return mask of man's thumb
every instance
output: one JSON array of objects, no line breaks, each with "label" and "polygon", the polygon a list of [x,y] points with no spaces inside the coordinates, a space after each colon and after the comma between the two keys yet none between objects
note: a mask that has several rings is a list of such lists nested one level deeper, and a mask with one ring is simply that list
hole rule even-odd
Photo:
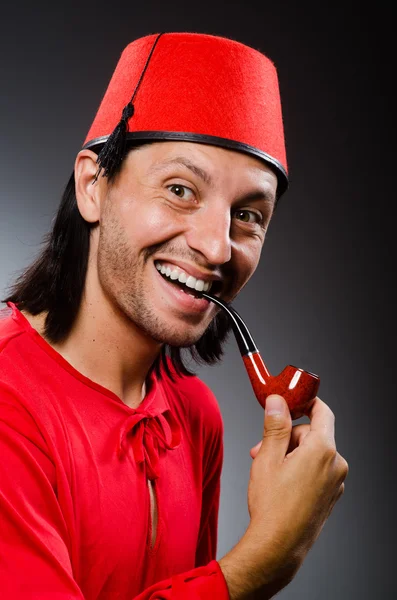
[{"label": "man's thumb", "polygon": [[279,462],[283,461],[287,453],[289,445],[292,427],[292,421],[288,405],[282,396],[272,394],[266,398],[263,441],[260,450],[261,453],[266,453],[268,459],[272,461]]}]

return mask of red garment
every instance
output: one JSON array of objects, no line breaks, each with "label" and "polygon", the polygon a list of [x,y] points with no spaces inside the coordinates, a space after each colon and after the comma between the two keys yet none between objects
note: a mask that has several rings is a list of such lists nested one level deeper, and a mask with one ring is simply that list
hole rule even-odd
[{"label": "red garment", "polygon": [[[115,394],[79,373],[38,334],[12,303],[0,312],[0,598],[6,600],[108,600],[229,599],[226,582],[216,559],[217,529],[223,445],[223,422],[217,401],[207,386],[196,377],[179,377],[174,384],[169,378],[150,378],[146,397],[136,410],[125,405]],[[151,548],[151,522],[148,478],[152,478],[158,506],[158,525],[155,544]]]}]

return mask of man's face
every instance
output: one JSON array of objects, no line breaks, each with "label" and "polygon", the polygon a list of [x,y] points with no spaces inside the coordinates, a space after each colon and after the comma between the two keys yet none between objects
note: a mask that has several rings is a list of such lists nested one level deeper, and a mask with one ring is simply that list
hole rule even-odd
[{"label": "man's face", "polygon": [[247,155],[213,146],[186,142],[160,142],[144,146],[129,153],[118,176],[108,187],[99,225],[97,264],[99,283],[106,297],[127,317],[156,341],[178,346],[193,345],[204,333],[217,311],[214,304],[196,296],[193,289],[206,290],[228,301],[232,300],[252,275],[258,263],[267,228],[274,208],[277,183],[276,175],[260,161]]}]

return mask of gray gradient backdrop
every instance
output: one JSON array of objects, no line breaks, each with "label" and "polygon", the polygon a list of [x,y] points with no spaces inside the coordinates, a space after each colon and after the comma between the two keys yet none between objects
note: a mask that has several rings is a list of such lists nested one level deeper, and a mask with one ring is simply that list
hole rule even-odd
[{"label": "gray gradient backdrop", "polygon": [[[235,304],[251,329],[271,372],[277,373],[291,363],[321,375],[320,397],[335,411],[338,449],[351,465],[344,496],[335,509],[294,581],[278,596],[286,600],[367,600],[395,598],[392,577],[395,533],[394,436],[395,389],[391,382],[394,375],[395,303],[392,237],[395,232],[391,209],[395,202],[393,160],[395,132],[391,86],[396,71],[391,56],[392,19],[380,2],[365,10],[362,5],[326,3],[317,6],[291,2],[153,2],[63,2],[48,6],[24,1],[0,9],[0,121],[1,125],[0,166],[0,291],[3,296],[10,281],[33,258],[58,206],[60,195],[123,46],[134,38],[159,31],[197,31],[234,37],[267,53],[278,68],[283,105],[291,185],[278,208],[268,234],[260,267]],[[243,533],[248,523],[246,491],[251,461],[249,450],[262,436],[263,410],[255,400],[233,337],[221,365],[198,370],[217,395],[225,423],[225,457],[222,484],[218,558],[228,551]]]}]

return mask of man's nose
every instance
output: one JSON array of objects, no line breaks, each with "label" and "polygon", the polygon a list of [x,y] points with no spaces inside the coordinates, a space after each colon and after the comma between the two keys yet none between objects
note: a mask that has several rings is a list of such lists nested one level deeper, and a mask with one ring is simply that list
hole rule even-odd
[{"label": "man's nose", "polygon": [[186,233],[186,239],[189,246],[194,250],[199,252],[206,258],[207,262],[213,265],[221,265],[226,263],[231,259],[232,243],[230,235],[231,222],[230,211],[209,210],[207,211],[199,212],[195,214]]}]

